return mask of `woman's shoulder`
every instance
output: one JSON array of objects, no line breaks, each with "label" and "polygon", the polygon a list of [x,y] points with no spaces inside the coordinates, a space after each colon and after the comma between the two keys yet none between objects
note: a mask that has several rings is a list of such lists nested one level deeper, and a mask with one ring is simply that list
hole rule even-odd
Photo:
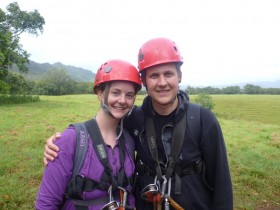
[{"label": "woman's shoulder", "polygon": [[54,143],[60,148],[60,150],[62,149],[66,151],[73,151],[75,150],[76,138],[76,131],[74,127],[74,126],[71,125],[65,129],[61,134],[61,137],[57,139]]}]

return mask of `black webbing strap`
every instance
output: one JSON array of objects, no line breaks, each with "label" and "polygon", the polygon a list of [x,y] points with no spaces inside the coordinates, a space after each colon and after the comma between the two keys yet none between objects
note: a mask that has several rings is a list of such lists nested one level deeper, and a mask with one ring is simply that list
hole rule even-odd
[{"label": "black webbing strap", "polygon": [[[178,156],[181,150],[184,138],[186,126],[186,114],[185,112],[183,116],[178,123],[177,122],[173,131],[171,146],[171,151],[168,160],[168,165],[165,176],[168,181],[171,176],[172,176],[176,162]],[[149,149],[152,156],[152,157],[156,163],[156,168],[158,179],[162,179],[162,173],[161,169],[159,165],[158,156],[158,152],[156,142],[156,135],[153,120],[151,117],[146,116],[146,120],[145,122],[146,128],[146,132],[148,143]],[[180,194],[181,190],[181,181],[179,176],[178,176],[175,171],[175,193]]]},{"label": "black webbing strap", "polygon": [[[168,160],[168,164],[166,172],[166,176],[165,174],[167,181],[171,177],[175,167],[176,161],[178,157],[181,150],[183,144],[186,126],[186,113],[184,113],[183,116],[178,123],[177,122],[173,131],[171,146],[171,150],[170,155]],[[181,180],[179,175],[175,172],[175,194],[180,194],[181,192]]]},{"label": "black webbing strap", "polygon": [[152,157],[155,162],[156,166],[156,169],[157,177],[160,181],[162,178],[162,173],[158,159],[158,153],[156,140],[156,136],[154,124],[153,119],[150,117],[146,116],[146,117],[145,121],[146,133],[148,144],[149,149]]},{"label": "black webbing strap", "polygon": [[[129,184],[129,179],[125,175],[124,167],[125,151],[125,146],[124,139],[119,139],[120,151],[120,161],[121,169],[120,169],[117,177],[118,183],[113,175],[109,162],[106,147],[99,129],[98,125],[94,119],[92,119],[84,123],[80,123],[72,124],[75,128],[76,132],[76,147],[74,163],[74,167],[72,175],[71,180],[68,185],[66,199],[71,199],[75,206],[76,210],[88,210],[88,206],[101,204],[105,204],[109,202],[109,197],[105,197],[93,200],[82,200],[82,191],[91,191],[95,189],[107,190],[109,182],[111,181],[112,186],[115,182],[116,188],[119,186],[123,186]],[[93,146],[96,153],[100,161],[105,169],[103,173],[99,182],[97,182],[89,178],[78,175],[83,164],[85,157],[87,153],[88,143],[88,133],[91,137],[93,142]],[[132,147],[131,143],[128,145]],[[134,148],[130,148],[131,150]]]},{"label": "black webbing strap", "polygon": [[87,153],[88,145],[88,137],[86,128],[84,124],[85,123],[77,123],[75,124],[70,124],[73,125],[75,127],[76,133],[76,145],[74,162],[74,166],[75,166],[72,173],[71,181],[75,179],[76,175],[78,175],[81,168],[83,164],[85,157]]},{"label": "black webbing strap", "polygon": [[119,140],[120,152],[120,156],[119,154],[120,160],[120,165],[121,167],[117,175],[117,180],[118,186],[123,186],[124,182],[125,172],[124,167],[125,151],[124,139],[122,138],[120,138]]},{"label": "black webbing strap", "polygon": [[[104,168],[104,170],[103,174],[105,173],[110,177],[111,182],[113,189],[117,189],[118,185],[116,180],[114,176],[113,177],[113,172],[108,159],[107,151],[106,146],[99,129],[97,122],[93,119],[92,119],[85,122],[85,125],[92,140],[92,143],[95,151],[97,155],[99,160],[102,164]],[[103,178],[104,176],[102,174],[102,176]]]},{"label": "black webbing strap", "polygon": [[199,142],[201,133],[200,116],[200,106],[197,104],[195,104],[190,102],[188,103],[187,116],[187,120],[189,129],[191,134],[197,142]]},{"label": "black webbing strap", "polygon": [[[74,199],[70,200],[74,203],[75,206],[79,206],[78,210],[79,209],[88,209],[88,206],[96,205],[105,204],[109,202],[109,197],[101,197],[103,198],[99,198],[94,200],[84,200]],[[77,210],[77,208],[75,209]]]},{"label": "black webbing strap", "polygon": [[85,157],[87,153],[88,145],[88,135],[87,130],[84,124],[82,123],[78,123],[74,124],[70,124],[75,127],[76,133],[76,144],[74,160],[74,165],[72,175],[70,180],[67,186],[65,197],[67,199],[77,198],[81,198],[82,189],[80,185],[80,182],[77,182],[77,178],[81,168],[84,162]]}]

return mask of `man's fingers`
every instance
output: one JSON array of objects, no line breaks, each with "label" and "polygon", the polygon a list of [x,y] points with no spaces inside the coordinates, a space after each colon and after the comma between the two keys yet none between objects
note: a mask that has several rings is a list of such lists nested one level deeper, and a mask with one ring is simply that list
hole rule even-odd
[{"label": "man's fingers", "polygon": [[53,143],[55,140],[56,140],[61,137],[61,133],[60,132],[56,132],[54,135]]},{"label": "man's fingers", "polygon": [[44,156],[43,158],[43,162],[46,167],[48,165],[48,161]]},{"label": "man's fingers", "polygon": [[59,155],[57,153],[58,151],[59,150],[57,146],[53,144],[45,144],[44,149],[45,147],[44,153],[44,157],[45,157],[49,160],[54,161],[52,160]]},{"label": "man's fingers", "polygon": [[61,137],[61,133],[60,132],[56,132],[56,133],[46,140],[46,144],[44,146],[44,154],[43,161],[45,166],[49,165],[48,164],[48,161],[52,161],[58,156],[57,152],[59,152],[59,147],[54,144],[55,140]]},{"label": "man's fingers", "polygon": [[46,153],[51,155],[54,156],[53,154],[55,154],[55,157],[58,155],[54,153],[59,151],[59,149],[54,143],[54,141],[60,137],[61,136],[60,133],[56,132],[58,133],[56,133],[48,139],[47,140],[46,144],[45,145],[45,151]]}]

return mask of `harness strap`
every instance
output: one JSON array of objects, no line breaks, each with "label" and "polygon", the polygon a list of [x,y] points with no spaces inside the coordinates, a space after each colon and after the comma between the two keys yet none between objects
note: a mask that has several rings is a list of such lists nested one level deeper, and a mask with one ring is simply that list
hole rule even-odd
[{"label": "harness strap", "polygon": [[184,114],[180,121],[176,124],[173,132],[171,146],[171,150],[170,155],[168,161],[168,166],[166,174],[167,181],[170,178],[173,172],[173,170],[175,166],[177,158],[181,150],[183,143],[185,133],[186,125],[186,114]]},{"label": "harness strap", "polygon": [[[73,202],[77,210],[87,210],[88,206],[109,203],[109,197],[105,197],[93,200],[82,200],[82,194],[84,191],[88,192],[97,189],[104,190],[106,191],[111,185],[116,186],[115,189],[118,189],[118,186],[126,187],[132,183],[133,176],[127,177],[125,173],[124,166],[125,152],[125,143],[123,138],[119,140],[120,152],[120,163],[121,167],[117,176],[118,177],[113,176],[113,172],[110,165],[108,158],[106,146],[103,139],[98,126],[97,122],[93,119],[82,123],[73,124],[76,130],[77,135],[76,136],[76,147],[74,165],[72,176],[67,188],[67,192],[65,196],[66,199],[71,199]],[[88,133],[91,137],[93,146],[99,160],[104,167],[104,171],[99,182],[83,176],[78,174],[83,164],[85,157],[87,153],[88,143]],[[128,141],[128,149],[129,155],[133,155],[133,145]],[[131,207],[127,205],[127,208]],[[129,139],[128,137],[125,138]]]},{"label": "harness strap", "polygon": [[91,137],[94,149],[97,154],[98,158],[102,164],[104,168],[104,170],[103,174],[105,173],[110,177],[110,181],[112,185],[113,189],[117,189],[118,185],[116,179],[114,178],[112,169],[109,163],[106,147],[104,141],[97,123],[94,119],[92,119],[85,122],[85,125],[90,136]]},{"label": "harness strap", "polygon": [[[186,126],[186,113],[184,113],[183,116],[175,126],[172,137],[171,147],[171,151],[168,160],[168,164],[165,176],[168,181],[171,176],[172,176],[176,162],[176,161],[181,150],[184,138]],[[148,141],[148,146],[151,154],[156,164],[156,170],[158,178],[161,179],[162,177],[162,171],[159,164],[158,157],[158,153],[156,141],[156,135],[153,120],[150,116],[146,116],[146,133]],[[180,178],[177,174],[175,177],[175,193],[176,191],[178,195],[181,191],[181,182]]]},{"label": "harness strap", "polygon": [[[198,160],[197,162],[190,166],[183,168],[182,168],[178,165],[176,165],[174,169],[177,175],[181,177],[194,174],[203,175],[204,165],[203,160]],[[143,175],[148,174],[152,176],[156,176],[156,175],[155,171],[150,169],[149,166],[145,165],[139,161],[138,161],[136,166],[137,168],[137,172],[141,175]],[[164,172],[162,173],[166,172],[166,169],[162,168],[160,169]]]},{"label": "harness strap", "polygon": [[72,175],[69,183],[67,187],[67,196],[71,195],[71,197],[76,198],[80,198],[81,196],[81,191],[79,187],[80,186],[76,186],[76,182],[75,180],[83,164],[85,157],[87,153],[88,145],[88,136],[85,125],[82,123],[78,123],[74,124],[70,124],[73,125],[75,127],[76,133],[76,145],[74,163],[74,167]]},{"label": "harness strap", "polygon": [[86,200],[72,199],[72,201],[74,204],[76,208],[76,210],[88,209],[88,206],[96,205],[105,204],[109,202],[109,198],[107,197],[104,197],[100,198],[92,200]]},{"label": "harness strap", "polygon": [[145,124],[146,126],[146,132],[148,144],[149,149],[153,159],[155,161],[156,167],[156,171],[158,179],[162,179],[162,173],[159,162],[158,157],[158,153],[156,140],[156,136],[154,124],[153,119],[150,117],[146,116]]},{"label": "harness strap", "polygon": [[[76,191],[78,191],[80,195],[83,191],[89,192],[94,190],[97,189],[105,191],[108,189],[108,183],[110,180],[110,178],[108,177],[103,180],[101,180],[98,182],[90,178],[89,178],[79,175],[78,174],[72,183],[74,187],[75,184]],[[123,181],[123,185],[121,186],[125,187],[129,185],[132,181],[132,176],[128,177],[125,177]],[[78,198],[80,198],[79,196]]]},{"label": "harness strap", "polygon": [[118,174],[117,179],[118,186],[123,186],[124,182],[125,173],[124,166],[124,162],[125,156],[124,158],[125,151],[125,147],[124,142],[121,138],[119,141],[120,149],[120,161],[121,167]]},{"label": "harness strap", "polygon": [[199,142],[201,133],[200,116],[200,106],[197,104],[196,104],[189,102],[188,105],[187,116],[188,126],[190,130],[191,135],[192,135],[197,142]]}]

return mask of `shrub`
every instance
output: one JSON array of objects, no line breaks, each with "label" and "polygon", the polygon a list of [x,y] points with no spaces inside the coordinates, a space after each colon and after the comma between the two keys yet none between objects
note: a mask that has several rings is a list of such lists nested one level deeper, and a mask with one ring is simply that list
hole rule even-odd
[{"label": "shrub", "polygon": [[23,103],[36,102],[40,101],[40,100],[39,96],[22,95],[0,95],[0,105],[7,104],[18,104]]},{"label": "shrub", "polygon": [[199,104],[204,107],[210,110],[211,111],[213,109],[215,105],[213,101],[211,96],[207,94],[203,93],[202,93],[200,94],[199,94],[197,98],[195,100],[196,103]]}]

